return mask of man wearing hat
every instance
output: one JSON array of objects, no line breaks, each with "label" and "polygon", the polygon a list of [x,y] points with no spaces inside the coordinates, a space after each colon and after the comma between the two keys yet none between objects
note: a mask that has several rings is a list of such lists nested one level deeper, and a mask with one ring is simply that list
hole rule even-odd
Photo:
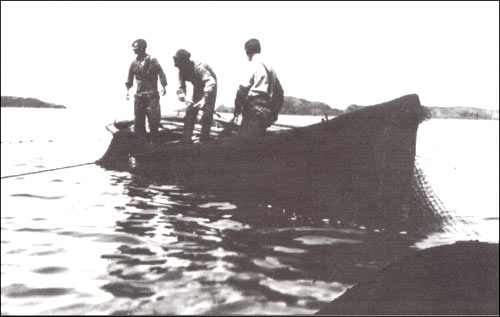
[{"label": "man wearing hat", "polygon": [[135,127],[135,132],[137,135],[146,136],[145,123],[146,116],[148,120],[150,133],[153,137],[158,131],[161,115],[160,103],[159,102],[160,97],[158,91],[157,83],[159,77],[162,88],[161,92],[163,96],[165,95],[167,82],[165,74],[156,58],[152,57],[146,53],[146,49],[147,45],[146,41],[142,39],[138,39],[132,43],[133,51],[137,55],[130,65],[128,76],[126,83],[127,92],[126,97],[129,101],[129,91],[133,84],[134,76],[137,84],[134,105]]},{"label": "man wearing hat", "polygon": [[[208,64],[190,60],[191,54],[185,49],[178,50],[173,58],[175,66],[179,69],[178,81],[179,85],[177,92],[178,97],[181,102],[185,102],[188,106],[184,120],[183,142],[190,143],[199,109],[203,111],[201,121],[202,127],[201,131],[200,142],[204,142],[209,139],[210,131],[213,120],[213,115],[215,106],[217,91],[217,79],[215,74]],[[192,82],[193,90],[192,101],[186,100],[186,81]]]}]

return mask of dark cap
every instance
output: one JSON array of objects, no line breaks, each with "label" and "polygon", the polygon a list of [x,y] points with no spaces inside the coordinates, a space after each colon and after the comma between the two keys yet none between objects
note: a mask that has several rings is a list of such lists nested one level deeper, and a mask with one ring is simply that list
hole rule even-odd
[{"label": "dark cap", "polygon": [[147,44],[145,40],[143,39],[139,39],[135,40],[132,44],[133,47],[136,42],[138,46],[144,48],[144,50],[147,46]]},{"label": "dark cap", "polygon": [[187,50],[183,49],[179,49],[174,56],[174,61],[189,61],[191,56],[191,55]]}]

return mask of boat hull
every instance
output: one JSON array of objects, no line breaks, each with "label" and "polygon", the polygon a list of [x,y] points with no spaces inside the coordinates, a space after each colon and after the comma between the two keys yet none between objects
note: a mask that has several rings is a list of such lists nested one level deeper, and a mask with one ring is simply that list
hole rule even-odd
[{"label": "boat hull", "polygon": [[291,208],[299,206],[320,212],[333,210],[340,218],[343,214],[356,215],[377,223],[387,217],[393,217],[394,213],[411,207],[412,197],[412,181],[414,177],[416,141],[418,126],[426,115],[417,95],[407,95],[389,102],[361,109],[318,124],[270,134],[258,141],[248,141],[236,138],[220,138],[210,142],[185,145],[179,143],[160,145],[150,144],[136,138],[130,132],[122,131],[115,133],[110,149],[100,162],[104,167],[111,156],[119,157],[128,155],[135,158],[136,164],[132,172],[147,175],[155,179],[183,184],[193,189],[219,193],[234,199],[242,198],[248,201],[249,196],[263,203]]}]

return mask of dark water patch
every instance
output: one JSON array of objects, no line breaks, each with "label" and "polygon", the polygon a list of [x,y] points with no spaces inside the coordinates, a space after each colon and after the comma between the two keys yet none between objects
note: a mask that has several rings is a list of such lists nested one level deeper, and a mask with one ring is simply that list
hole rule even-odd
[{"label": "dark water patch", "polygon": [[14,217],[6,216],[5,217],[1,217],[1,219],[11,220],[16,219]]},{"label": "dark water patch", "polygon": [[147,221],[152,219],[157,216],[157,214],[151,213],[146,213],[140,212],[142,213],[132,213],[128,218],[128,220],[142,220]]},{"label": "dark water patch", "polygon": [[47,200],[53,200],[65,198],[64,196],[44,196],[40,195],[24,194],[12,194],[9,196],[16,197],[31,198],[35,198]]},{"label": "dark water patch", "polygon": [[59,179],[54,179],[50,182],[63,182],[63,180]]},{"label": "dark water patch", "polygon": [[134,258],[130,258],[132,259],[126,259],[116,262],[119,264],[124,264],[132,266],[135,265],[158,265],[165,264],[166,262],[166,260],[142,260]]},{"label": "dark water patch", "polygon": [[189,271],[204,271],[209,270],[210,266],[209,263],[204,264],[191,262],[188,266],[184,268],[184,270]]},{"label": "dark water patch", "polygon": [[76,238],[92,238],[94,237],[98,238],[102,236],[102,234],[96,233],[87,233],[71,231],[62,231],[57,233],[60,235],[66,236],[70,236]]},{"label": "dark water patch", "polygon": [[14,231],[21,232],[52,232],[56,230],[59,230],[60,228],[49,229],[33,228],[21,228]]},{"label": "dark water patch", "polygon": [[122,253],[133,255],[154,255],[157,254],[151,251],[147,248],[133,248],[126,245],[123,245],[118,248]]},{"label": "dark water patch", "polygon": [[39,168],[45,168],[45,166],[41,165],[37,165],[34,167]]},{"label": "dark water patch", "polygon": [[41,221],[48,220],[46,218],[32,218],[32,221]]},{"label": "dark water patch", "polygon": [[137,286],[130,283],[116,282],[112,282],[101,287],[112,294],[117,297],[123,297],[130,298],[134,299],[142,297],[149,297],[155,294],[150,288],[141,286]]},{"label": "dark water patch", "polygon": [[74,289],[64,288],[32,288],[27,286],[23,284],[12,284],[2,288],[2,295],[12,298],[35,297],[45,297],[60,296],[72,293]]},{"label": "dark water patch", "polygon": [[21,164],[15,164],[14,166],[18,167],[21,166],[27,166],[27,164],[23,163]]},{"label": "dark water patch", "polygon": [[123,232],[134,235],[141,236],[146,236],[153,237],[154,235],[155,228],[151,226],[146,226],[145,227],[144,222],[138,221],[134,221],[126,220],[124,221],[117,221],[117,227],[119,227],[115,230],[118,232]]},{"label": "dark water patch", "polygon": [[452,244],[410,252],[367,278],[363,279],[357,284],[318,312],[318,314],[339,315],[454,315],[498,315],[499,307],[498,301],[499,291],[499,269],[498,244],[481,243],[476,241],[464,241]]},{"label": "dark water patch", "polygon": [[[133,310],[116,310],[118,311],[114,311],[109,315],[112,316],[131,316],[135,314]],[[157,315],[156,313],[155,315]]]},{"label": "dark water patch", "polygon": [[67,271],[67,268],[54,266],[49,266],[51,267],[44,267],[37,269],[33,270],[33,272],[41,274],[55,274]]},{"label": "dark water patch", "polygon": [[1,244],[7,244],[11,243],[11,241],[1,240]]},{"label": "dark water patch", "polygon": [[499,219],[499,217],[487,217],[482,219],[485,219],[483,220],[490,221],[498,221]]},{"label": "dark water patch", "polygon": [[117,255],[111,254],[113,255],[101,255],[101,258],[106,259],[130,259],[130,257],[125,255]]},{"label": "dark water patch", "polygon": [[44,256],[56,254],[61,253],[65,251],[63,248],[58,248],[58,249],[47,251],[38,252],[30,254],[30,256]]},{"label": "dark water patch", "polygon": [[102,234],[95,240],[100,242],[117,243],[123,243],[137,245],[137,244],[141,244],[143,242],[141,240],[133,236],[122,234]]},{"label": "dark water patch", "polygon": [[152,267],[154,268],[150,268],[150,272],[158,274],[161,274],[157,281],[167,281],[180,280],[184,275],[184,268],[181,270],[176,269],[172,269],[157,267]]},{"label": "dark water patch", "polygon": [[50,246],[54,244],[51,243],[35,243],[31,245],[35,246]]}]

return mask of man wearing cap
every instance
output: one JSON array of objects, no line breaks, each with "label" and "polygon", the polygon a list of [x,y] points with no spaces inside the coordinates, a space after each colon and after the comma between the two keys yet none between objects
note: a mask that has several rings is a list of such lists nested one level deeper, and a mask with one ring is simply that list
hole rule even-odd
[{"label": "man wearing cap", "polygon": [[152,57],[146,53],[146,49],[147,45],[146,41],[142,39],[138,39],[131,44],[134,52],[137,56],[132,62],[130,66],[126,83],[127,92],[126,97],[129,101],[129,91],[133,84],[133,80],[135,75],[137,85],[134,104],[135,128],[136,135],[146,136],[145,119],[147,117],[149,125],[150,134],[153,136],[157,134],[160,122],[161,113],[157,83],[159,77],[162,88],[161,92],[163,96],[165,95],[167,82],[165,74],[156,58]]},{"label": "man wearing cap", "polygon": [[266,129],[276,121],[278,113],[283,103],[283,90],[279,80],[275,71],[269,64],[264,62],[261,56],[261,49],[260,42],[256,39],[250,39],[245,44],[245,48],[246,54],[250,63],[250,70],[240,85],[235,98],[234,116],[231,122],[236,123],[241,113],[242,115],[242,121],[238,132],[238,136],[252,140],[262,137],[265,133]]},{"label": "man wearing cap", "polygon": [[[217,78],[210,66],[204,63],[194,61],[190,60],[191,54],[185,49],[178,50],[173,58],[175,66],[179,69],[178,80],[179,86],[177,92],[178,98],[181,102],[185,102],[188,106],[186,110],[186,114],[184,119],[183,142],[190,143],[198,113],[200,109],[204,112],[200,121],[202,125],[200,138],[200,142],[208,141],[212,124],[217,92]],[[192,82],[193,90],[192,101],[186,100],[186,81]]]}]

